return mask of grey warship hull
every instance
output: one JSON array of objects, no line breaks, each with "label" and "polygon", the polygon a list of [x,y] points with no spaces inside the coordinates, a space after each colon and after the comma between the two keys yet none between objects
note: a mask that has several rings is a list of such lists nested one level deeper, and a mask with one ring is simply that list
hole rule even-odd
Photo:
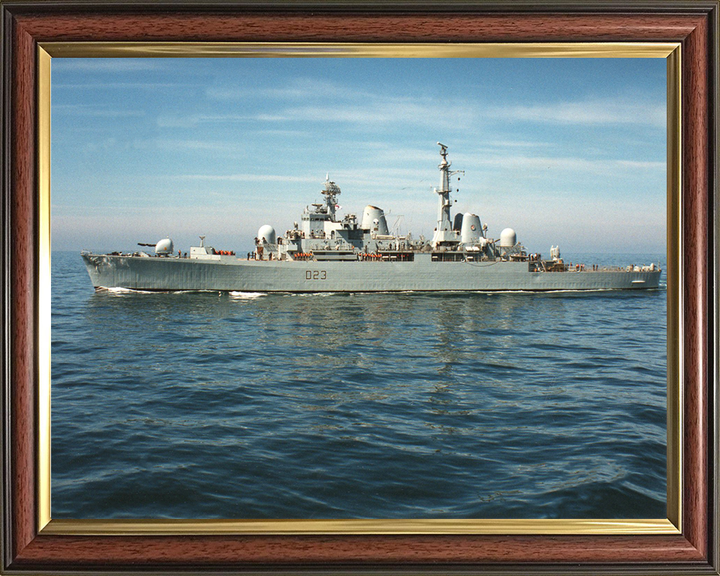
[{"label": "grey warship hull", "polygon": [[212,261],[173,257],[150,257],[83,253],[82,257],[95,288],[123,288],[137,290],[160,291],[203,290],[257,292],[374,292],[397,291],[492,291],[629,290],[659,288],[660,270],[642,271],[622,269],[564,271],[559,272],[531,271],[527,262],[510,262],[434,261],[429,254],[416,254],[412,261],[403,262],[381,261],[301,261],[247,260],[225,255]]},{"label": "grey warship hull", "polygon": [[[255,250],[246,259],[236,258],[233,251],[219,250],[205,244],[203,235],[199,246],[190,246],[190,253],[176,252],[171,238],[166,238],[155,244],[155,257],[144,252],[103,254],[81,253],[94,287],[163,291],[200,290],[256,292],[370,292],[405,291],[494,291],[631,290],[658,288],[661,272],[655,265],[606,268],[567,265],[560,256],[559,246],[551,246],[550,259],[543,259],[539,253],[528,253],[512,228],[504,228],[498,238],[490,238],[477,213],[451,214],[451,177],[465,172],[450,169],[447,146],[439,142],[440,150],[440,187],[433,189],[438,198],[437,222],[432,240],[414,239],[411,234],[391,233],[383,209],[373,205],[366,206],[360,220],[355,213],[338,217],[340,188],[326,176],[322,202],[307,207],[294,227],[279,237],[271,225],[262,225],[255,240]],[[154,246],[150,243],[138,243],[142,246]]]}]

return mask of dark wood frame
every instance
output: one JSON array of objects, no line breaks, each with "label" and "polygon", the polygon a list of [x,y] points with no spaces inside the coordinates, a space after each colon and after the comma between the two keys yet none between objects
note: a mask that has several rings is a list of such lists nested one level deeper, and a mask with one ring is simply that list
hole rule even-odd
[{"label": "dark wood frame", "polygon": [[[4,0],[2,4],[2,150],[1,163],[2,209],[1,262],[3,306],[2,547],[0,570],[8,574],[69,571],[108,572],[121,571],[343,572],[624,573],[719,574],[718,480],[717,311],[716,260],[718,1],[567,2],[541,6],[521,0],[506,4],[472,3],[315,4],[271,3],[126,1],[85,2],[81,0],[27,1]],[[510,42],[645,41],[682,42],[682,233],[685,247],[682,286],[684,407],[682,534],[614,536],[395,535],[263,536],[63,536],[38,533],[36,488],[37,272],[36,62],[38,42],[97,41]]]}]

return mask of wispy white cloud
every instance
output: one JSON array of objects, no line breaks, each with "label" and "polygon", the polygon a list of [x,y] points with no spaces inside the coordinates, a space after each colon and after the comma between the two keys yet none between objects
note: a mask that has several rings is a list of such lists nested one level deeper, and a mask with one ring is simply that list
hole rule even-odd
[{"label": "wispy white cloud", "polygon": [[556,146],[556,144],[540,141],[516,140],[495,140],[493,141],[488,141],[483,143],[483,147],[491,149],[496,148],[546,148]]},{"label": "wispy white cloud", "polygon": [[[601,84],[584,71],[571,79],[575,85],[587,79],[591,97],[573,97],[564,83],[547,84],[547,76],[527,65],[514,73],[487,71],[486,88],[459,74],[441,100],[435,97],[437,66],[418,67],[417,74],[399,74],[396,66],[351,70],[305,60],[277,70],[260,63],[252,76],[219,60],[196,65],[181,77],[172,66],[164,72],[110,74],[100,69],[55,75],[53,109],[63,121],[54,126],[54,200],[69,199],[74,211],[53,205],[69,220],[54,219],[53,226],[65,224],[64,235],[81,235],[92,226],[101,240],[130,229],[129,241],[153,239],[171,231],[178,245],[186,231],[190,243],[198,232],[218,236],[222,230],[228,238],[251,241],[260,223],[270,222],[279,231],[296,220],[307,203],[317,200],[327,171],[342,189],[343,212],[359,212],[366,203],[376,203],[395,217],[402,214],[413,233],[432,234],[438,201],[432,188],[439,185],[437,139],[449,145],[453,169],[467,170],[458,185],[456,211],[473,211],[488,219],[494,235],[506,225],[515,227],[524,241],[535,230],[544,247],[557,234],[574,225],[580,233],[600,212],[603,203],[615,211],[600,219],[609,239],[622,236],[619,215],[631,208],[644,219],[644,212],[664,214],[664,86],[646,86],[647,76],[618,75],[617,83],[607,74]],[[524,97],[530,81],[539,83],[531,100]],[[113,226],[96,214],[113,216]],[[126,110],[109,110],[117,102]]]},{"label": "wispy white cloud", "polygon": [[404,99],[376,99],[372,101],[338,104],[333,106],[313,105],[287,108],[274,118],[278,121],[303,121],[353,124],[358,127],[381,126],[404,124],[452,127],[471,124],[478,116],[477,112],[473,107],[458,105],[449,106],[439,115],[437,103],[429,99]]},{"label": "wispy white cloud", "polygon": [[59,89],[85,90],[88,89],[111,89],[115,90],[130,89],[156,90],[170,88],[176,89],[181,88],[197,88],[192,84],[169,82],[100,82],[80,82],[76,83],[72,82],[66,83],[61,82],[53,83],[52,87],[53,91]]},{"label": "wispy white cloud", "polygon": [[[444,106],[440,115],[437,101],[431,98],[416,96],[390,96],[349,87],[341,82],[297,77],[285,86],[278,88],[257,88],[244,86],[207,88],[206,95],[212,100],[240,100],[252,98],[275,102],[275,109],[270,108],[252,118],[257,121],[272,122],[320,122],[353,124],[357,126],[372,126],[392,124],[426,124],[440,121],[447,125],[470,122],[478,116],[477,107],[457,100]],[[211,117],[196,117],[195,122],[211,121]]]},{"label": "wispy white cloud", "polygon": [[[422,122],[448,115],[452,122],[466,122],[482,118],[555,124],[600,125],[617,125],[621,124],[646,125],[661,128],[665,127],[666,115],[664,102],[645,102],[623,96],[612,98],[560,102],[551,104],[513,105],[487,105],[481,102],[446,101],[439,115],[437,100],[419,97],[396,97],[380,96],[372,91],[352,90],[342,83],[315,79],[297,78],[282,88],[256,88],[244,86],[207,88],[206,94],[209,98],[219,100],[237,100],[260,97],[277,100],[279,105],[284,100],[301,100],[308,105],[285,108],[257,119],[272,121],[302,120],[357,123]],[[329,98],[336,102],[332,107],[324,104]],[[323,104],[313,104],[320,100]],[[502,145],[512,145],[507,141]]]},{"label": "wispy white cloud", "polygon": [[319,182],[319,178],[313,177],[260,174],[245,173],[243,174],[228,174],[224,175],[216,174],[182,174],[171,177],[171,179],[185,181],[231,182],[288,182],[315,183]]},{"label": "wispy white cloud", "polygon": [[[170,179],[185,181],[231,182],[279,182],[309,184],[313,187],[307,188],[311,196],[320,190],[326,176],[338,183],[341,189],[354,193],[360,190],[374,189],[380,194],[384,194],[386,190],[418,189],[418,173],[415,169],[395,168],[368,168],[349,170],[345,169],[320,171],[315,175],[292,175],[270,174],[241,173],[225,174],[208,174],[198,173],[173,175]],[[419,187],[424,189],[430,186],[429,181]]]},{"label": "wispy white cloud", "polygon": [[627,168],[632,169],[641,169],[662,170],[666,169],[666,162],[641,161],[621,160],[615,160],[618,166]]},{"label": "wispy white cloud", "polygon": [[177,128],[192,128],[204,123],[240,123],[257,120],[254,116],[235,114],[206,114],[176,115],[170,115],[164,114],[157,117],[156,122],[158,127]]},{"label": "wispy white cloud", "polygon": [[136,141],[133,146],[138,149],[149,148],[155,148],[164,150],[195,151],[207,151],[229,153],[245,153],[247,147],[242,144],[232,141],[217,141],[205,140],[183,139],[154,139],[149,141]]},{"label": "wispy white cloud", "polygon": [[368,92],[360,92],[341,83],[313,78],[301,78],[294,79],[282,87],[230,86],[215,86],[207,88],[205,93],[208,98],[214,100],[242,100],[250,98],[272,98],[282,100],[303,100],[332,97],[337,98],[365,99],[374,95]]},{"label": "wispy white cloud", "polygon": [[159,63],[146,59],[135,58],[131,59],[121,58],[84,58],[80,59],[68,58],[63,59],[54,59],[52,65],[54,70],[63,71],[105,72],[117,73],[118,72],[127,72],[150,71],[162,69]]},{"label": "wispy white cloud", "polygon": [[[370,190],[375,198],[405,198],[431,191],[433,187],[438,185],[438,175],[432,164],[435,158],[425,154],[429,163],[418,164],[418,158],[406,150],[402,155],[408,162],[397,161],[398,155],[391,159],[378,156],[368,158],[366,165],[356,168],[325,166],[317,174],[303,175],[261,174],[249,173],[216,174],[194,173],[171,176],[173,180],[217,183],[254,182],[277,182],[307,184],[298,190],[306,190],[311,196],[318,191],[326,173],[343,189],[347,197],[361,202],[366,200],[365,196]],[[456,166],[474,177],[462,177],[462,187],[464,192],[476,191],[487,183],[489,168],[496,173],[511,173],[542,177],[548,173],[575,176],[633,174],[655,175],[661,179],[665,170],[665,162],[635,161],[612,159],[590,159],[574,157],[550,156],[535,157],[518,155],[488,156],[457,155],[454,159]],[[181,145],[190,149],[194,146],[205,150],[203,143],[186,142]],[[382,159],[381,166],[376,165]]]},{"label": "wispy white cloud", "polygon": [[596,125],[616,125],[621,124],[646,125],[658,128],[664,128],[666,123],[666,109],[664,103],[656,103],[640,102],[623,98],[564,102],[545,105],[541,104],[527,105],[494,106],[487,109],[486,114],[492,118],[504,120],[559,124]]},{"label": "wispy white cloud", "polygon": [[614,159],[592,159],[576,157],[569,157],[504,155],[502,156],[484,156],[468,160],[476,165],[497,167],[504,169],[537,169],[575,171],[583,174],[591,171],[595,173],[611,173],[617,170],[637,170],[664,171],[666,166],[665,162],[647,161],[633,161]]},{"label": "wispy white cloud", "polygon": [[221,124],[242,123],[287,121],[293,119],[285,115],[277,114],[268,114],[267,113],[250,115],[246,114],[194,114],[182,116],[183,115],[170,115],[164,114],[157,117],[156,122],[157,126],[163,128],[192,128],[207,124]]},{"label": "wispy white cloud", "polygon": [[438,120],[436,104],[429,100],[422,100],[377,98],[373,100],[360,100],[353,102],[341,103],[331,106],[321,104],[289,107],[280,107],[273,111],[251,114],[196,114],[184,116],[176,115],[162,115],[157,118],[158,127],[179,128],[190,128],[205,124],[218,123],[251,123],[255,122],[278,123],[282,122],[345,123],[363,127],[393,124],[434,124],[439,121],[446,126],[454,126],[472,121],[478,114],[469,106],[454,106],[443,114],[442,118]]},{"label": "wispy white cloud", "polygon": [[283,114],[260,114],[255,116],[254,120],[259,121],[266,121],[270,122],[285,121],[293,119]]},{"label": "wispy white cloud", "polygon": [[59,104],[52,107],[53,114],[88,117],[107,118],[142,117],[146,116],[145,111],[141,110],[114,109],[108,108],[99,108],[95,106],[74,104]]}]

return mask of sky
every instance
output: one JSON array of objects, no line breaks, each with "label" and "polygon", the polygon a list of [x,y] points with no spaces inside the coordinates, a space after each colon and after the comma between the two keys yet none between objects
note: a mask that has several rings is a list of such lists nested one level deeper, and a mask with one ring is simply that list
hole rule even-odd
[{"label": "sky", "polygon": [[390,228],[431,238],[437,215],[437,196],[432,189],[440,184],[438,140],[448,146],[452,169],[466,171],[454,185],[454,211],[477,213],[494,239],[510,226],[529,251],[549,255],[550,246],[558,243],[564,252],[664,253],[666,240],[666,64],[664,59],[297,58],[139,59],[52,59],[52,250],[135,250],[138,242],[153,242],[170,235],[176,248],[187,252],[202,234],[215,248],[248,252],[260,225],[271,224],[280,234],[291,228],[307,205],[319,201],[326,174],[341,187],[340,214],[361,213],[367,203],[384,208]]}]

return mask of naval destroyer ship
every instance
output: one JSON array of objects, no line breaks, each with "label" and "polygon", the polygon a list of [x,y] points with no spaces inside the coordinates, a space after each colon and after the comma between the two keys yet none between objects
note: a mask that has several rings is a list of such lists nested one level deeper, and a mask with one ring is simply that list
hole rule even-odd
[{"label": "naval destroyer ship", "polygon": [[661,271],[657,265],[614,267],[565,263],[557,246],[551,246],[548,258],[527,251],[512,228],[503,229],[497,239],[491,237],[477,214],[469,213],[451,215],[451,176],[465,172],[450,169],[447,145],[440,145],[440,187],[434,190],[438,197],[437,222],[432,240],[390,233],[384,211],[377,206],[367,205],[359,219],[356,214],[337,215],[340,187],[327,177],[322,192],[323,201],[307,207],[301,216],[301,222],[279,237],[271,225],[260,226],[253,251],[240,258],[233,251],[217,250],[205,244],[204,237],[187,252],[175,252],[173,241],[166,237],[155,244],[153,254],[144,251],[97,254],[85,251],[81,254],[95,289],[114,288],[154,291],[329,292],[428,291],[528,291],[649,289],[658,287]]}]

